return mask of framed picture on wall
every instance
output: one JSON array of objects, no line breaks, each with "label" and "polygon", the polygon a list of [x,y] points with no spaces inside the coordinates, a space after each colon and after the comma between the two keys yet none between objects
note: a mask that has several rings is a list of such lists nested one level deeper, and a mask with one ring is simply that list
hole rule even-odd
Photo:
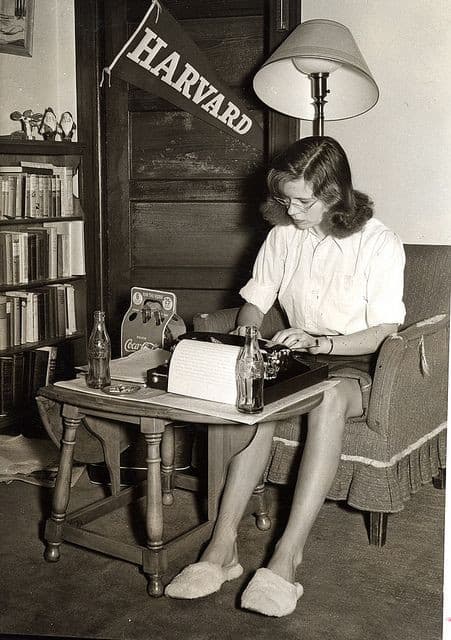
[{"label": "framed picture on wall", "polygon": [[34,8],[34,0],[0,0],[0,54],[3,53],[32,57],[33,28]]}]

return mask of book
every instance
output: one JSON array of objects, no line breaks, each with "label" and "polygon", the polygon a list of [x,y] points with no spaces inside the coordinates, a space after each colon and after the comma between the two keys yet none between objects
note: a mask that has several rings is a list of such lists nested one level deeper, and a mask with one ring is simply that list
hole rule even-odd
[{"label": "book", "polygon": [[77,331],[77,327],[75,307],[75,291],[73,285],[69,284],[64,284],[66,292],[66,317],[67,321],[66,328],[66,335],[71,335]]},{"label": "book", "polygon": [[56,337],[66,337],[67,317],[66,292],[65,284],[50,284],[48,288],[53,288],[56,292],[56,296],[52,299],[57,301],[55,303],[56,320],[55,325]]},{"label": "book", "polygon": [[7,334],[8,334],[7,305],[7,297],[0,294],[0,351],[7,349],[8,345]]},{"label": "book", "polygon": [[57,356],[57,346],[45,346],[37,349],[36,351],[44,351],[48,353],[46,372],[44,383],[45,386],[51,384],[55,381],[55,377]]},{"label": "book", "polygon": [[5,231],[0,231],[0,254],[2,258],[2,269],[3,277],[2,282],[8,285],[13,283],[13,271],[12,264],[13,266],[12,253],[12,239],[11,232]]},{"label": "book", "polygon": [[19,234],[19,282],[24,284],[28,283],[29,260],[28,251],[28,232],[18,232]]},{"label": "book", "polygon": [[85,253],[84,249],[85,245],[84,238],[84,221],[72,221],[69,223],[70,253],[71,275],[75,276],[86,275],[85,264]]},{"label": "book", "polygon": [[13,408],[13,358],[8,356],[0,356],[0,415],[7,415],[9,411]]},{"label": "book", "polygon": [[0,175],[0,179],[2,184],[2,218],[15,218],[17,215],[16,207],[17,187],[16,174],[11,175],[11,174],[7,173]]},{"label": "book", "polygon": [[13,399],[13,406],[20,406],[24,399],[24,384],[25,362],[25,357],[23,352],[19,353],[15,353],[12,357],[13,361],[13,374],[12,381],[13,387],[12,391]]},{"label": "book", "polygon": [[23,173],[44,174],[51,175],[53,172],[51,166],[44,166],[45,163],[29,163],[23,162],[19,165],[9,166],[0,166],[0,174],[7,173]]},{"label": "book", "polygon": [[[34,262],[33,271],[35,275],[35,280],[39,281],[47,279],[49,276],[49,232],[45,227],[32,226],[28,227],[28,234],[33,234],[34,238],[32,241],[33,246],[31,248]],[[34,244],[36,245],[36,249],[34,251]]]},{"label": "book", "polygon": [[6,220],[8,219],[7,214],[8,207],[7,204],[7,181],[0,175],[0,219]]},{"label": "book", "polygon": [[46,349],[39,349],[41,348],[29,352],[33,354],[31,361],[30,386],[30,392],[31,398],[35,397],[40,387],[46,386],[46,381],[48,374],[49,361],[50,357],[50,352]]},{"label": "book", "polygon": [[47,286],[32,291],[38,296],[38,332],[39,340],[46,340],[55,336],[55,326],[56,322],[55,317],[52,313],[51,295],[51,291],[54,292]]},{"label": "book", "polygon": [[36,233],[28,231],[28,237],[28,279],[30,283],[37,279],[37,238]]},{"label": "book", "polygon": [[39,186],[39,176],[35,174],[30,174],[30,189],[29,193],[30,203],[30,218],[38,218],[42,217],[42,205],[40,197]]},{"label": "book", "polygon": [[7,300],[6,304],[7,330],[7,343],[8,347],[14,346],[14,310],[12,302],[12,297],[6,296]]},{"label": "book", "polygon": [[21,320],[22,310],[21,301],[20,297],[14,295],[12,296],[7,295],[10,305],[10,346],[18,346],[22,344],[21,340],[22,334]]},{"label": "book", "polygon": [[17,174],[14,176],[16,183],[16,191],[15,214],[15,218],[24,218],[24,174]]},{"label": "book", "polygon": [[46,338],[53,338],[57,336],[57,291],[55,288],[47,286],[46,291],[47,296],[46,301]]}]

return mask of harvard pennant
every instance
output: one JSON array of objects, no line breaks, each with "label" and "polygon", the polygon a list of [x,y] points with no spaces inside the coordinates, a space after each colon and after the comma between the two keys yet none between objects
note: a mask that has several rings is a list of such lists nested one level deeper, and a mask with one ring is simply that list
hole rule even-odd
[{"label": "harvard pennant", "polygon": [[236,137],[258,149],[263,147],[263,134],[261,128],[242,104],[220,80],[203,53],[184,31],[181,26],[157,0],[153,0],[141,23],[116,56],[110,66],[103,70],[109,75],[113,72],[126,81],[136,85],[167,100],[227,133]]}]

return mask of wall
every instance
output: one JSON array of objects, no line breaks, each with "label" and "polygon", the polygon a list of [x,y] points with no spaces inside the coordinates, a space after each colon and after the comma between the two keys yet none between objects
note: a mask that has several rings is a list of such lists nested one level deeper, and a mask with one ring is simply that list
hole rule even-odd
[{"label": "wall", "polygon": [[[447,0],[404,0],[398,3],[391,0],[302,0],[303,21],[314,18],[327,18],[343,23],[350,29],[380,89],[379,102],[370,112],[350,120],[325,123],[325,133],[338,139],[348,152],[352,164],[355,186],[371,195],[376,203],[376,215],[398,233],[405,243],[451,244],[450,204],[451,200],[451,156],[450,152],[451,130],[451,84],[449,80],[449,62],[451,54],[451,3]],[[301,135],[311,135],[311,123],[302,122]]]},{"label": "wall", "polygon": [[23,111],[27,109],[42,112],[49,106],[53,108],[58,117],[64,111],[69,110],[76,117],[75,48],[73,0],[35,0],[35,8],[33,38],[33,57],[26,57],[0,53],[0,95],[1,99],[0,122],[0,135],[5,135],[21,128],[19,124],[9,118],[11,112],[16,110]]}]

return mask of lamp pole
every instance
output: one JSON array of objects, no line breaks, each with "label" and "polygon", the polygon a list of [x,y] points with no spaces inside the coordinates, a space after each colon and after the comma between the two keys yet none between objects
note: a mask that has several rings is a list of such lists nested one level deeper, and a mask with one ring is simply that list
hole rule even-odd
[{"label": "lamp pole", "polygon": [[324,106],[327,102],[326,97],[329,92],[327,88],[327,79],[330,74],[326,72],[310,73],[309,76],[312,82],[312,94],[314,101],[316,112],[316,116],[314,122],[314,135],[320,136],[324,136]]}]

